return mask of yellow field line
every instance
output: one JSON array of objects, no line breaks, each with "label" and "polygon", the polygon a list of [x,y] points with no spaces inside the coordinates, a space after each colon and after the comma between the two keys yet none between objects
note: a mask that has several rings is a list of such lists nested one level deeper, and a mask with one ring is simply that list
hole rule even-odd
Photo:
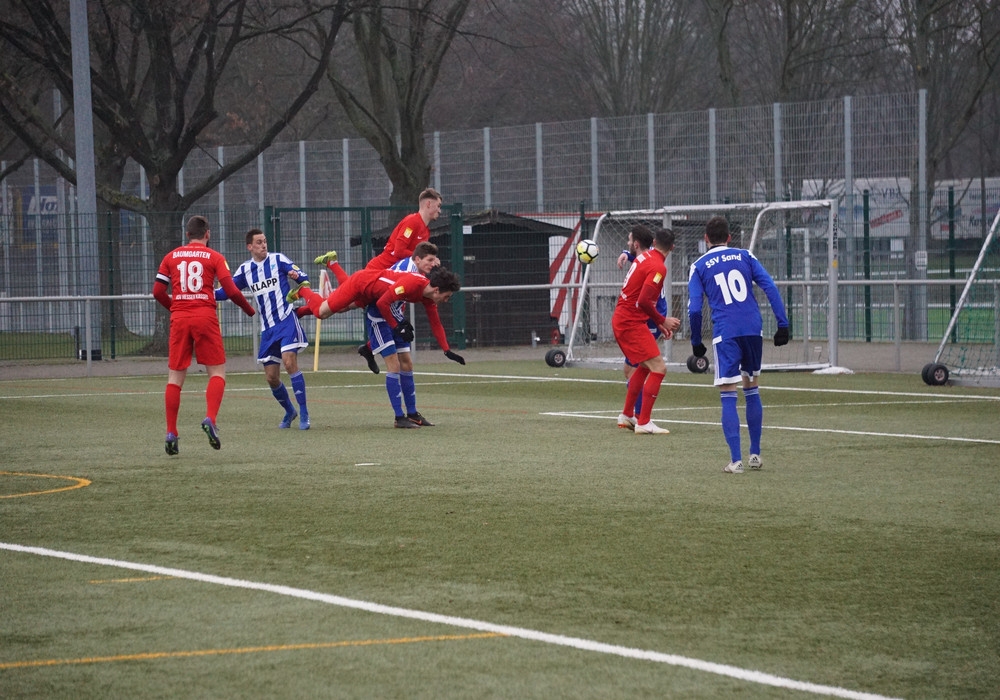
[{"label": "yellow field line", "polygon": [[0,499],[48,494],[72,490],[85,487],[90,485],[91,481],[87,479],[68,476],[61,476],[44,474],[0,471],[0,476],[34,477],[38,478],[61,479],[76,482],[73,485],[49,490],[0,495]]},{"label": "yellow field line", "polygon": [[6,662],[0,663],[0,670],[78,664],[87,664],[132,661],[143,661],[176,658],[183,658],[282,651],[311,650],[382,645],[495,638],[508,636],[497,633],[478,633],[465,635],[443,635],[388,639],[353,640],[319,643],[308,643],[285,645],[273,645],[227,649],[214,649],[168,652],[154,652],[98,657],[88,657],[73,659],[58,659]]}]

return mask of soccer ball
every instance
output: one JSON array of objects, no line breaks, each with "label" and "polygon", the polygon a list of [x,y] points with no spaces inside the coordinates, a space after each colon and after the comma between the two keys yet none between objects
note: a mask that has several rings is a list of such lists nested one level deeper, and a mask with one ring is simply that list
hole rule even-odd
[{"label": "soccer ball", "polygon": [[576,247],[576,253],[579,260],[584,264],[590,264],[595,260],[599,253],[599,248],[596,242],[590,239],[584,239],[579,242]]}]

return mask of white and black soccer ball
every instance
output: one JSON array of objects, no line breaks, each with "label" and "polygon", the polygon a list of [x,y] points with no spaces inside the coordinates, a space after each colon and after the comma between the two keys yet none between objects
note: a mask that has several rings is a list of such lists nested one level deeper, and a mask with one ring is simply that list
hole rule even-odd
[{"label": "white and black soccer ball", "polygon": [[585,264],[589,264],[593,262],[599,254],[599,248],[596,242],[590,239],[583,239],[576,245],[576,254],[581,263]]}]

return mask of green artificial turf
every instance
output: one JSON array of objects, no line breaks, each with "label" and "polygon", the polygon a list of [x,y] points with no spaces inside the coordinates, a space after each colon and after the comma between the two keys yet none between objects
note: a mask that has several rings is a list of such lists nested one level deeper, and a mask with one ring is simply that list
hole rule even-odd
[{"label": "green artificial turf", "polygon": [[163,454],[163,377],[0,381],[0,542],[175,569],[484,622],[769,674],[788,683],[773,685],[653,659],[645,660],[260,591],[0,548],[0,697],[495,697],[585,697],[786,698],[816,695],[788,685],[796,682],[903,698],[992,698],[1000,684],[1000,560],[998,392],[926,385],[902,375],[765,374],[762,383],[765,421],[762,471],[723,475],[729,457],[719,423],[719,399],[709,376],[668,373],[653,415],[671,436],[637,436],[615,425],[624,391],[619,372],[547,367],[532,361],[417,369],[419,408],[437,426],[394,431],[382,377],[362,372],[306,373],[312,430],[277,430],[282,413],[259,374],[230,374],[219,423],[224,447],[214,452],[198,427],[204,412],[204,376],[189,377],[181,406],[180,456]]}]

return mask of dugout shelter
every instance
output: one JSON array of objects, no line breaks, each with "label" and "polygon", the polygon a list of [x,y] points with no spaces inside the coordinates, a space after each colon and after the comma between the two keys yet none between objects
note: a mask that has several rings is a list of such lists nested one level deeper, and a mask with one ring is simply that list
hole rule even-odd
[{"label": "dugout shelter", "polygon": [[[492,209],[460,214],[460,235],[456,236],[456,223],[444,214],[430,225],[431,240],[439,249],[439,255],[444,265],[458,274],[462,283],[462,292],[448,304],[440,306],[440,314],[446,329],[464,330],[466,344],[471,347],[526,345],[533,342],[549,342],[555,322],[552,317],[549,287],[550,281],[551,247],[574,236],[574,229],[549,222]],[[384,246],[395,224],[372,231],[372,249],[379,252]],[[414,322],[420,340],[432,343],[423,314],[417,313]],[[351,247],[362,246],[362,237],[351,237]]]}]

